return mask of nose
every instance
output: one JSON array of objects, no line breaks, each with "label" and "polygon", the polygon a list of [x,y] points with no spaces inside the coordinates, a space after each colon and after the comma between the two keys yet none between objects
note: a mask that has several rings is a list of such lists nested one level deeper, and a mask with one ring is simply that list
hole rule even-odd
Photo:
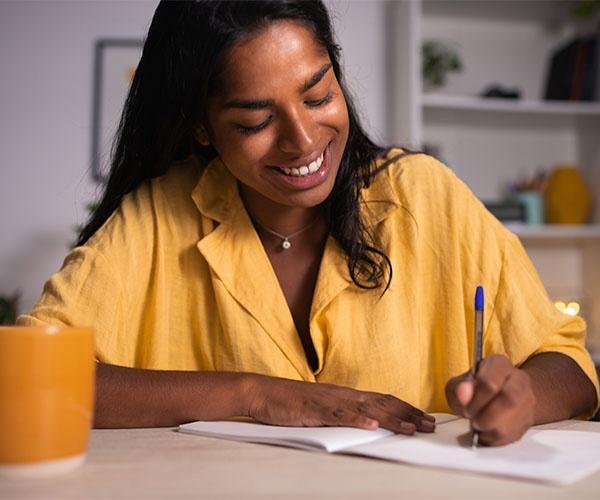
[{"label": "nose", "polygon": [[282,116],[278,145],[282,152],[299,155],[313,153],[318,144],[318,124],[316,123],[309,110],[303,109],[294,109],[287,112],[285,116]]}]

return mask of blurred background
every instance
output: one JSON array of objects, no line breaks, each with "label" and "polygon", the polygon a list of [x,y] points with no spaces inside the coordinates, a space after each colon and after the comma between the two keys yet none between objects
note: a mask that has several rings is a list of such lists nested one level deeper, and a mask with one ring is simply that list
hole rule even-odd
[{"label": "blurred background", "polygon": [[[360,106],[368,131],[381,143],[402,145],[433,153],[457,173],[498,218],[519,235],[557,307],[567,314],[580,314],[589,322],[589,347],[596,356],[600,355],[600,47],[600,1],[458,0],[349,1],[329,0],[329,5],[343,56],[347,79]],[[8,322],[17,310],[28,310],[41,292],[44,281],[57,270],[102,187],[114,128],[157,1],[0,0],[0,321]]]}]

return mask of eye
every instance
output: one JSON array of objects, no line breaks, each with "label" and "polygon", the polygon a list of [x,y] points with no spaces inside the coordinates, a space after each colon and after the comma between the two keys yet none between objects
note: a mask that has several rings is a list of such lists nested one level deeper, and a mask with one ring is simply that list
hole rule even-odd
[{"label": "eye", "polygon": [[260,131],[270,124],[269,123],[272,121],[272,116],[269,116],[266,120],[259,124],[255,126],[236,125],[236,127],[241,133],[246,134],[251,134],[256,133]]},{"label": "eye", "polygon": [[327,94],[327,95],[320,99],[316,100],[311,100],[305,101],[305,104],[311,107],[318,107],[324,105],[328,103],[332,100],[333,96],[332,92]]}]

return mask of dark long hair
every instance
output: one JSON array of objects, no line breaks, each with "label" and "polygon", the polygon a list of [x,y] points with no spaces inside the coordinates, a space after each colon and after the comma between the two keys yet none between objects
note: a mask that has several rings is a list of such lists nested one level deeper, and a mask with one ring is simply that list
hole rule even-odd
[{"label": "dark long hair", "polygon": [[218,73],[219,56],[233,44],[275,20],[292,19],[301,21],[312,31],[317,41],[327,49],[333,69],[345,96],[349,117],[349,136],[333,189],[326,202],[330,231],[347,255],[350,275],[355,284],[362,288],[376,288],[384,284],[386,290],[391,280],[391,263],[386,254],[377,247],[360,214],[360,190],[370,185],[375,161],[387,151],[373,142],[362,128],[351,97],[346,87],[340,64],[340,48],[335,42],[328,12],[321,0],[214,1],[209,0],[169,1],[162,0],[156,10],[144,46],[142,56],[132,82],[117,132],[109,177],[100,203],[81,232],[77,244],[82,246],[101,227],[120,204],[124,196],[149,179],[165,174],[173,162],[195,154],[205,164],[217,155],[211,146],[201,147],[194,138],[194,131],[199,122]]}]

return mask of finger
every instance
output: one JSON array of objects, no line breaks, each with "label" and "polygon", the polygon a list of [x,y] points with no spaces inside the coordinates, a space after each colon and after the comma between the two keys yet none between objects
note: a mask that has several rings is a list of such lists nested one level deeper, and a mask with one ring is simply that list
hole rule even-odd
[{"label": "finger", "polygon": [[470,380],[463,381],[456,386],[456,397],[458,401],[463,408],[467,406],[471,401],[473,397],[474,393],[474,382],[471,378]]},{"label": "finger", "polygon": [[474,392],[473,397],[466,407],[464,413],[467,418],[475,418],[483,408],[490,403],[502,389],[509,376],[515,369],[506,356],[494,355],[484,359],[481,363],[475,379]]},{"label": "finger", "polygon": [[399,418],[391,416],[382,418],[379,422],[381,427],[389,430],[396,433],[406,435],[412,435],[417,431],[417,427],[414,423],[405,421]]},{"label": "finger", "polygon": [[340,407],[323,407],[321,409],[317,424],[312,423],[312,419],[308,419],[309,424],[306,426],[317,426],[321,425],[328,426],[342,426],[355,427],[369,430],[373,430],[379,428],[379,422],[375,419],[365,415],[362,415],[350,409],[339,406]]},{"label": "finger", "polygon": [[392,395],[385,395],[373,393],[374,403],[377,407],[404,420],[411,420],[415,422],[423,420],[431,422],[435,422],[435,417]]},{"label": "finger", "polygon": [[435,428],[435,420],[431,420],[433,417],[392,396],[386,396],[377,394],[373,394],[372,399],[356,404],[356,411],[361,414],[378,420],[380,426],[397,433],[408,434],[412,434],[417,430],[424,432],[432,432]]},{"label": "finger", "polygon": [[422,432],[433,432],[436,427],[436,422],[434,417],[423,412],[423,416],[418,413],[411,413],[403,416],[396,414],[392,415],[396,418],[399,418],[403,420],[414,424],[417,431]]},{"label": "finger", "polygon": [[378,409],[373,416],[379,421],[381,427],[391,430],[394,432],[404,434],[414,434],[416,431],[429,433],[435,431],[435,422],[426,419],[412,414],[406,417],[402,417],[392,414],[382,412]]},{"label": "finger", "polygon": [[392,413],[386,412],[386,411],[368,404],[361,404],[361,412],[367,412],[371,417],[376,419],[381,427],[396,433],[407,435],[411,435],[415,433],[417,429],[417,425]]},{"label": "finger", "polygon": [[451,378],[447,383],[445,388],[446,398],[449,406],[456,415],[464,416],[465,408],[472,398],[474,390],[473,385],[473,380],[470,372],[466,372],[458,376]]},{"label": "finger", "polygon": [[411,416],[407,420],[415,424],[417,431],[427,433],[434,432],[436,428],[436,422],[421,417]]},{"label": "finger", "polygon": [[526,374],[516,370],[507,380],[502,389],[497,395],[480,413],[473,421],[473,427],[479,431],[479,439],[484,444],[492,446],[504,445],[518,440],[533,423],[533,415],[535,404],[535,398],[530,387],[530,382]]}]

